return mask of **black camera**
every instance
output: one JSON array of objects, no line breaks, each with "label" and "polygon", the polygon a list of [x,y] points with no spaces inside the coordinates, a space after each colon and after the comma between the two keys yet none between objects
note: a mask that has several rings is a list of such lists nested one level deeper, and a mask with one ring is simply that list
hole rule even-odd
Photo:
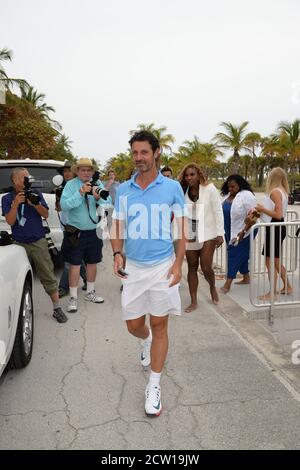
[{"label": "black camera", "polygon": [[24,188],[25,202],[27,202],[29,200],[33,205],[37,205],[39,204],[41,199],[39,194],[33,190],[31,189],[31,185],[30,178],[26,176],[24,178],[24,184],[23,182]]},{"label": "black camera", "polygon": [[91,190],[88,194],[92,195],[92,191],[93,187],[97,187],[96,191],[99,196],[103,199],[105,200],[107,199],[109,195],[109,191],[103,188],[101,188],[98,186],[98,182],[100,174],[98,171],[95,171],[90,181],[89,182],[91,185]]}]

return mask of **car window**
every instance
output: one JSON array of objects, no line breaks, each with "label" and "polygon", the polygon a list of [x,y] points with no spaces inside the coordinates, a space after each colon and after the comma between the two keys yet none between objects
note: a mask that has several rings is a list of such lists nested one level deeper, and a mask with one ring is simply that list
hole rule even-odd
[{"label": "car window", "polygon": [[[45,193],[53,193],[54,187],[52,180],[53,176],[58,174],[56,167],[48,167],[32,166],[28,165],[20,164],[20,167],[26,168],[31,176],[33,176],[34,180],[32,184],[32,188],[36,188]],[[10,165],[6,167],[0,167],[0,194],[5,193],[9,191],[12,185],[10,178],[11,171],[18,166],[14,166]]]}]

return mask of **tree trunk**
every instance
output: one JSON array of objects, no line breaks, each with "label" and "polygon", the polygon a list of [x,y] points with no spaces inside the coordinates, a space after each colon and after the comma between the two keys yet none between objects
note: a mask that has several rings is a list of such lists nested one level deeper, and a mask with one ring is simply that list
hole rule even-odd
[{"label": "tree trunk", "polygon": [[258,181],[258,186],[261,187],[262,187],[264,179],[264,167],[261,167],[259,172]]},{"label": "tree trunk", "polygon": [[237,150],[234,150],[233,159],[233,173],[235,174],[239,174],[240,168],[240,158],[239,154]]}]

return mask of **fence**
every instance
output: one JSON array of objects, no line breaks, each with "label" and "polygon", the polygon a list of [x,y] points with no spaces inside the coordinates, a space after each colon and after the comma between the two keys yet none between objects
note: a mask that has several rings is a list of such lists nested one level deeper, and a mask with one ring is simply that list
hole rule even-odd
[{"label": "fence", "polygon": [[[227,249],[225,241],[219,248],[215,250],[213,261],[213,266],[215,274],[218,275],[225,276],[227,271]],[[254,270],[255,274],[261,273],[265,272],[265,265],[264,261],[261,256],[261,250],[258,249],[258,247],[255,247],[256,251],[254,261]],[[298,219],[298,215],[296,211],[288,210],[286,216],[286,222],[296,221]],[[290,257],[288,260],[288,264],[287,269],[289,273],[295,271],[296,267],[294,264],[298,258]],[[292,238],[288,235],[289,244],[294,243]]]},{"label": "fence", "polygon": [[[273,325],[274,319],[274,309],[276,306],[295,305],[300,304],[300,278],[299,274],[300,232],[300,220],[295,220],[297,213],[290,211],[286,222],[270,223],[261,223],[257,224],[251,228],[250,237],[250,300],[253,306],[258,307],[269,307],[269,323]],[[268,232],[270,251],[268,260],[269,266],[269,272],[266,265],[266,234]],[[284,235],[285,231],[287,233],[281,246],[280,241]],[[275,259],[275,245],[277,245],[278,251]],[[280,279],[283,284],[280,286]]]}]

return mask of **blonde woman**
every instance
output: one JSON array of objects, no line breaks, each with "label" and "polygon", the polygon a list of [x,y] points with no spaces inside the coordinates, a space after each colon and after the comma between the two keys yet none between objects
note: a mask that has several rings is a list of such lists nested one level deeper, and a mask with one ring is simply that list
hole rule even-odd
[{"label": "blonde woman", "polygon": [[212,302],[216,304],[220,301],[218,295],[215,285],[215,276],[212,267],[213,257],[215,249],[224,243],[224,225],[221,201],[218,191],[212,183],[209,183],[200,167],[194,163],[190,163],[184,167],[178,179],[181,185],[185,195],[185,202],[188,212],[188,217],[189,233],[187,234],[186,255],[188,266],[188,282],[191,299],[191,304],[184,310],[188,313],[198,308],[197,298],[198,280],[198,272],[199,262],[204,276],[210,287],[210,291]]},{"label": "blonde woman", "polygon": [[[268,177],[266,185],[266,191],[267,195],[264,204],[257,204],[256,209],[261,215],[261,220],[264,222],[283,222],[287,211],[288,203],[289,185],[285,171],[282,168],[278,167],[272,170]],[[274,253],[271,255],[270,238],[270,227],[266,227],[266,238],[263,252],[266,256],[266,265],[268,270],[269,280],[270,278],[270,256],[274,254],[275,260],[274,289],[274,296],[276,297],[277,292],[276,287],[278,274],[280,273],[283,283],[283,287],[280,293],[283,294],[292,294],[292,287],[288,280],[286,270],[282,263],[280,266],[280,254],[283,242],[286,237],[286,229],[285,225],[280,227],[275,227],[274,244]],[[271,300],[271,292],[260,296],[260,300]]]}]

